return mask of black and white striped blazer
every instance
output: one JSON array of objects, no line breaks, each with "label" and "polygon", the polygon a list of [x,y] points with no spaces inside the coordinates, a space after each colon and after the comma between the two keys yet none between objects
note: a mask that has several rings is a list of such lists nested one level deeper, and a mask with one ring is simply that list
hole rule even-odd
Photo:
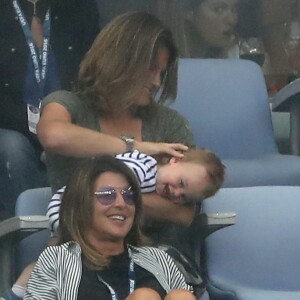
[{"label": "black and white striped blazer", "polygon": [[[52,299],[70,300],[77,299],[77,295],[82,273],[81,248],[76,242],[69,242],[58,246],[50,246],[45,249],[40,256],[34,268],[27,285],[27,289],[24,298],[25,300],[33,299],[54,300]],[[179,289],[192,290],[192,287],[187,284],[183,275],[179,270],[170,256],[162,250],[152,247],[138,247],[128,246],[129,254],[134,263],[145,269],[154,275],[163,288],[167,293],[174,289]]]}]

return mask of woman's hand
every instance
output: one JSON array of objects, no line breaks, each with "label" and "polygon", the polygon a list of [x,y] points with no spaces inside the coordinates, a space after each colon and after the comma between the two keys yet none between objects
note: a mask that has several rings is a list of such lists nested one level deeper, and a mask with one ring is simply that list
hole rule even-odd
[{"label": "woman's hand", "polygon": [[174,157],[179,158],[181,158],[185,155],[182,153],[188,150],[188,148],[186,145],[179,143],[165,143],[145,142],[135,141],[134,148],[141,152],[151,156],[156,155],[167,154]]}]

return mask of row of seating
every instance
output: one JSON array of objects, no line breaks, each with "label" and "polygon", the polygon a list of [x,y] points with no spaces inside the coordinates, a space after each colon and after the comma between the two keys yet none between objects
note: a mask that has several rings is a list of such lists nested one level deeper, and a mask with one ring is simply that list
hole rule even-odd
[{"label": "row of seating", "polygon": [[[237,212],[236,224],[215,233],[206,238],[203,249],[196,254],[202,257],[201,262],[205,272],[210,299],[248,300],[271,299],[299,299],[300,291],[300,260],[298,255],[300,248],[300,236],[296,233],[300,223],[300,218],[296,217],[300,209],[300,158],[296,156],[279,154],[274,137],[267,93],[262,72],[258,66],[251,62],[240,60],[224,60],[180,59],[179,64],[178,87],[178,96],[173,106],[190,121],[197,145],[206,147],[217,153],[222,159],[226,168],[226,176],[224,187],[217,195],[204,201],[202,208],[204,213],[229,212]],[[15,219],[14,226],[19,234],[12,234],[10,230],[3,230],[5,221],[0,226],[0,258],[1,270],[0,291],[8,287],[20,269],[37,254],[44,245],[49,232],[40,232],[38,237],[32,236],[29,241],[23,242],[19,255],[20,260],[12,266],[8,255],[15,257],[13,252],[3,248],[9,239],[13,245],[15,240],[22,239],[25,226],[27,232],[31,233],[34,226],[27,225],[30,220]],[[16,215],[40,214],[44,215],[47,204],[50,198],[50,189],[45,188],[31,191],[20,196],[17,202]],[[44,227],[40,219],[39,230]]]},{"label": "row of seating", "polygon": [[[249,61],[238,60],[203,60],[188,59],[179,61],[178,98],[174,106],[179,111],[190,121],[197,144],[210,148],[221,157],[226,167],[226,176],[224,187],[213,197],[204,201],[202,208],[204,213],[231,211],[236,212],[236,224],[221,230],[207,237],[201,252],[202,264],[211,300],[252,300],[285,299],[289,300],[300,299],[300,236],[298,232],[300,228],[300,219],[298,215],[300,211],[300,157],[293,155],[283,155],[279,153],[274,136],[270,108],[263,73],[259,66]],[[297,126],[300,114],[295,113],[298,93],[296,88],[287,87],[273,98],[273,108],[277,111],[287,111],[293,109],[291,144],[292,153],[297,154],[299,140]]]}]

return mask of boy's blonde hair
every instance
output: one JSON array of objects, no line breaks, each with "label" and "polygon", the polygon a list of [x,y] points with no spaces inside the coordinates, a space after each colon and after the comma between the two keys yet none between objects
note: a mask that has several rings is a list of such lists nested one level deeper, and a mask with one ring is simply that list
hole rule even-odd
[{"label": "boy's blonde hair", "polygon": [[225,167],[222,163],[220,159],[211,151],[205,148],[198,148],[190,148],[185,152],[183,157],[182,162],[196,163],[200,165],[205,167],[207,174],[208,184],[206,188],[203,192],[202,199],[207,198],[212,196],[219,190],[222,185],[224,181],[225,171]]}]

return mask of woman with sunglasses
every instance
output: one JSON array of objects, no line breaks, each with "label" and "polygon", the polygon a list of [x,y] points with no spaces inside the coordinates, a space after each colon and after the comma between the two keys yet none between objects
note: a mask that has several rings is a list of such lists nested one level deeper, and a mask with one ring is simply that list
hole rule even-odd
[{"label": "woman with sunglasses", "polygon": [[57,246],[50,246],[41,254],[34,268],[28,283],[24,299],[100,299],[104,300],[117,299],[133,300],[138,299],[186,299],[196,299],[190,290],[190,286],[186,284],[185,279],[172,260],[165,252],[156,248],[142,246],[146,243],[139,229],[142,205],[139,185],[132,171],[122,162],[108,155],[86,159],[78,166],[69,179],[61,207],[60,214],[59,242]]}]

